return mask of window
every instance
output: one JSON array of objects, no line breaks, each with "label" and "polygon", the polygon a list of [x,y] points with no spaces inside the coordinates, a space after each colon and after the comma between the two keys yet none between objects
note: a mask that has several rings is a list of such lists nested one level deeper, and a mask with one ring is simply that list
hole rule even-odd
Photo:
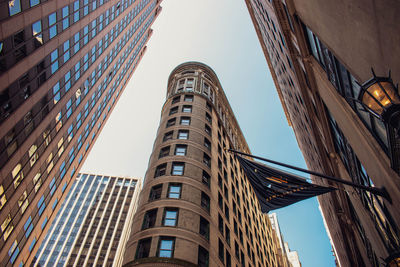
[{"label": "window", "polygon": [[150,248],[151,246],[151,242],[152,238],[151,237],[149,238],[139,240],[137,249],[136,254],[136,259],[146,258],[149,257]]},{"label": "window", "polygon": [[38,47],[43,44],[43,40],[41,32],[42,32],[42,29],[41,20],[39,20],[32,24],[32,34],[34,37],[34,41],[35,47]]},{"label": "window", "polygon": [[223,200],[222,196],[218,191],[218,204],[221,209],[222,211],[223,209]]},{"label": "window", "polygon": [[63,23],[63,30],[64,30],[69,27],[69,20],[68,16],[69,12],[69,6],[65,6],[62,10],[62,14],[63,20],[62,25]]},{"label": "window", "polygon": [[169,155],[170,147],[171,146],[169,146],[161,148],[159,155],[159,158],[161,158]]},{"label": "window", "polygon": [[172,184],[169,184],[168,194],[168,198],[170,198],[179,199],[181,195],[181,190],[182,184],[176,184],[170,183]]},{"label": "window", "polygon": [[163,225],[166,226],[176,226],[178,217],[178,209],[174,208],[166,208],[164,212]]},{"label": "window", "polygon": [[40,0],[30,0],[30,7],[33,7],[39,4],[40,2]]},{"label": "window", "polygon": [[191,113],[192,111],[192,106],[190,105],[184,105],[182,108],[182,112],[185,113]]},{"label": "window", "polygon": [[206,113],[205,117],[207,121],[211,124],[212,123],[212,119],[209,113],[206,112]]},{"label": "window", "polygon": [[202,192],[201,195],[201,206],[207,210],[208,211],[210,211],[210,199],[208,195],[206,193]]},{"label": "window", "polygon": [[173,119],[168,120],[166,126],[167,128],[175,125],[176,121],[176,118],[171,118]]},{"label": "window", "polygon": [[228,244],[230,247],[230,231],[227,225],[225,225],[225,237]]},{"label": "window", "polygon": [[180,162],[173,162],[172,167],[171,174],[174,175],[183,175],[184,173],[184,165],[185,167],[184,163]]},{"label": "window", "polygon": [[200,217],[200,222],[199,233],[208,240],[209,240],[209,223],[206,219],[201,216]]},{"label": "window", "polygon": [[20,0],[9,0],[8,2],[9,12],[10,16],[12,16],[21,12],[21,5]]},{"label": "window", "polygon": [[203,171],[202,180],[203,184],[208,185],[206,186],[210,187],[210,176],[207,172]]},{"label": "window", "polygon": [[147,211],[144,217],[143,223],[142,226],[142,230],[154,227],[155,225],[157,214],[157,210],[159,209],[153,209],[148,211]]},{"label": "window", "polygon": [[211,167],[211,158],[205,153],[204,152],[203,159],[203,163],[205,164],[209,167]]},{"label": "window", "polygon": [[209,135],[211,136],[211,128],[207,125],[205,125],[205,132]]},{"label": "window", "polygon": [[219,238],[218,241],[218,254],[221,261],[224,262],[224,246],[221,240]]},{"label": "window", "polygon": [[185,140],[189,139],[188,138],[189,132],[188,130],[179,130],[178,133],[178,139]]},{"label": "window", "polygon": [[185,95],[184,97],[184,101],[187,102],[193,102],[193,95]]},{"label": "window", "polygon": [[163,138],[163,142],[170,140],[173,138],[173,131],[171,131],[166,133],[165,133]]},{"label": "window", "polygon": [[158,257],[162,257],[171,258],[173,257],[174,249],[175,238],[173,237],[160,237],[159,245],[158,250]]},{"label": "window", "polygon": [[161,198],[162,188],[162,184],[158,184],[158,185],[153,186],[150,191],[149,197],[149,201],[151,201],[156,200]]},{"label": "window", "polygon": [[170,115],[176,114],[178,111],[178,106],[171,108],[169,114]]},{"label": "window", "polygon": [[50,14],[48,18],[49,26],[51,26],[49,30],[49,38],[51,39],[55,36],[57,35],[57,25],[55,25],[56,21],[56,12],[55,12],[51,14]]},{"label": "window", "polygon": [[231,257],[229,252],[228,251],[227,249],[226,252],[226,267],[231,267]]},{"label": "window", "polygon": [[167,164],[165,163],[163,164],[162,164],[158,166],[157,167],[156,169],[154,178],[165,175],[166,174],[166,170]]},{"label": "window", "polygon": [[222,216],[219,214],[218,215],[218,228],[221,234],[223,235],[224,233],[224,224]]},{"label": "window", "polygon": [[211,150],[211,142],[206,138],[204,138],[204,146],[209,150]]},{"label": "window", "polygon": [[180,122],[181,125],[187,125],[185,126],[190,125],[191,120],[190,117],[181,117]]},{"label": "window", "polygon": [[198,251],[198,267],[208,267],[209,265],[209,253],[206,249],[201,246],[199,246]]},{"label": "window", "polygon": [[186,155],[187,149],[187,145],[176,145],[175,151],[175,155],[184,156]]},{"label": "window", "polygon": [[212,107],[210,103],[208,102],[206,102],[206,108],[210,111],[212,111]]},{"label": "window", "polygon": [[180,96],[176,96],[178,97],[174,97],[172,101],[172,104],[178,103],[180,100]]},{"label": "window", "polygon": [[240,262],[239,250],[239,246],[237,242],[236,241],[234,242],[235,246],[235,255]]}]

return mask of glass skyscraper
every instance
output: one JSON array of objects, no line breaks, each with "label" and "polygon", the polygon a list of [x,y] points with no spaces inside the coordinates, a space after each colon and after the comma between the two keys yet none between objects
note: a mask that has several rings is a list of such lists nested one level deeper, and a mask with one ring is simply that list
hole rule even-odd
[{"label": "glass skyscraper", "polygon": [[0,266],[17,265],[25,265],[29,266],[53,219],[72,184],[71,180],[78,171],[141,58],[145,50],[145,46],[152,33],[150,27],[161,10],[160,0],[71,0],[67,1],[45,0],[10,0],[0,2],[0,192]]},{"label": "glass skyscraper", "polygon": [[77,264],[77,266],[108,265],[114,262],[118,266],[122,264],[121,259],[127,239],[131,223],[136,207],[142,181],[134,178],[104,176],[100,175],[78,174],[66,199],[61,205],[60,209],[37,253],[34,261],[36,266],[63,266]]}]

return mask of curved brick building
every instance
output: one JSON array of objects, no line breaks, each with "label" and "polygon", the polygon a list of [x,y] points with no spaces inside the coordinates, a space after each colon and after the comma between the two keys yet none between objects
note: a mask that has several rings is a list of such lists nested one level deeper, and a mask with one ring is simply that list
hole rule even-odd
[{"label": "curved brick building", "polygon": [[276,253],[276,246],[273,242],[271,226],[268,217],[262,214],[254,193],[241,171],[237,161],[229,154],[224,151],[224,147],[231,147],[244,151],[250,151],[216,75],[209,67],[200,63],[190,62],[180,65],[172,71],[168,83],[167,99],[163,107],[160,124],[150,160],[132,229],[130,240],[127,245],[124,261],[125,266],[277,266]]}]

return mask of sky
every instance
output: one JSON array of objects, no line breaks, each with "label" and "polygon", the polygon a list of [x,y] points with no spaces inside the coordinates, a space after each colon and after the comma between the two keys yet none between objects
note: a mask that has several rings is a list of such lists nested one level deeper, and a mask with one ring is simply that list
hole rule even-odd
[{"label": "sky", "polygon": [[[91,151],[80,172],[136,177],[144,177],[152,149],[160,119],[161,109],[165,101],[168,76],[177,65],[189,61],[197,61],[207,64],[216,72],[245,137],[253,154],[305,168],[305,164],[294,135],[286,120],[263,53],[244,0],[168,0],[161,3],[163,10],[152,26],[154,32],[147,46],[147,50]],[[335,266],[332,248],[324,228],[316,197],[276,211],[284,241],[289,243],[290,250],[297,250],[303,267]]]}]

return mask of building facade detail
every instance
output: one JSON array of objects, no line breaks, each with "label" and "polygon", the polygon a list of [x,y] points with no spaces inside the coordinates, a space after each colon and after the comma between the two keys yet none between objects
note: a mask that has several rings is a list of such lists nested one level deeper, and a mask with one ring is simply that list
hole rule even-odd
[{"label": "building facade detail", "polygon": [[72,178],[76,175],[114,106],[143,55],[148,41],[152,33],[150,27],[161,10],[159,0],[123,0],[119,1],[95,0],[58,1],[52,0],[11,0],[1,2],[0,18],[2,29],[0,33],[0,85],[0,224],[1,228],[0,249],[0,266],[30,265],[43,238],[67,193],[72,186]]},{"label": "building facade detail", "polygon": [[84,174],[78,174],[74,183],[59,211],[37,253],[34,266],[85,266],[94,265],[121,266],[126,243],[129,236],[131,222],[137,206],[137,201],[141,187],[141,180],[134,178]]},{"label": "building facade detail", "polygon": [[262,213],[254,192],[246,179],[235,158],[226,152],[224,148],[234,148],[245,151],[249,149],[216,75],[207,65],[195,62],[189,62],[180,65],[174,69],[170,75],[168,83],[167,99],[163,107],[160,123],[139,203],[138,210],[134,218],[131,235],[124,259],[124,266],[246,266],[278,266],[276,257],[277,247],[273,240],[271,225],[267,215]]},{"label": "building facade detail", "polygon": [[[374,5],[363,5],[362,1],[354,0],[348,1],[345,6],[333,4],[328,1],[258,0],[245,0],[268,64],[289,123],[293,128],[299,145],[309,169],[368,186],[386,187],[392,199],[393,203],[363,191],[341,186],[342,190],[318,197],[339,265],[344,266],[383,266],[400,252],[400,214],[398,210],[400,183],[397,164],[399,155],[398,138],[384,123],[363,109],[357,100],[360,95],[360,84],[372,78],[371,67],[380,75],[385,76],[388,70],[392,70],[394,81],[400,80],[400,64],[391,57],[392,51],[398,51],[399,47],[393,47],[397,40],[383,40],[376,33],[389,36],[398,35],[399,29],[392,26],[393,17],[384,15],[384,10],[400,11],[400,5],[391,1],[382,1]],[[311,177],[316,183],[327,183],[316,177]],[[357,26],[352,24],[357,17]]]}]

